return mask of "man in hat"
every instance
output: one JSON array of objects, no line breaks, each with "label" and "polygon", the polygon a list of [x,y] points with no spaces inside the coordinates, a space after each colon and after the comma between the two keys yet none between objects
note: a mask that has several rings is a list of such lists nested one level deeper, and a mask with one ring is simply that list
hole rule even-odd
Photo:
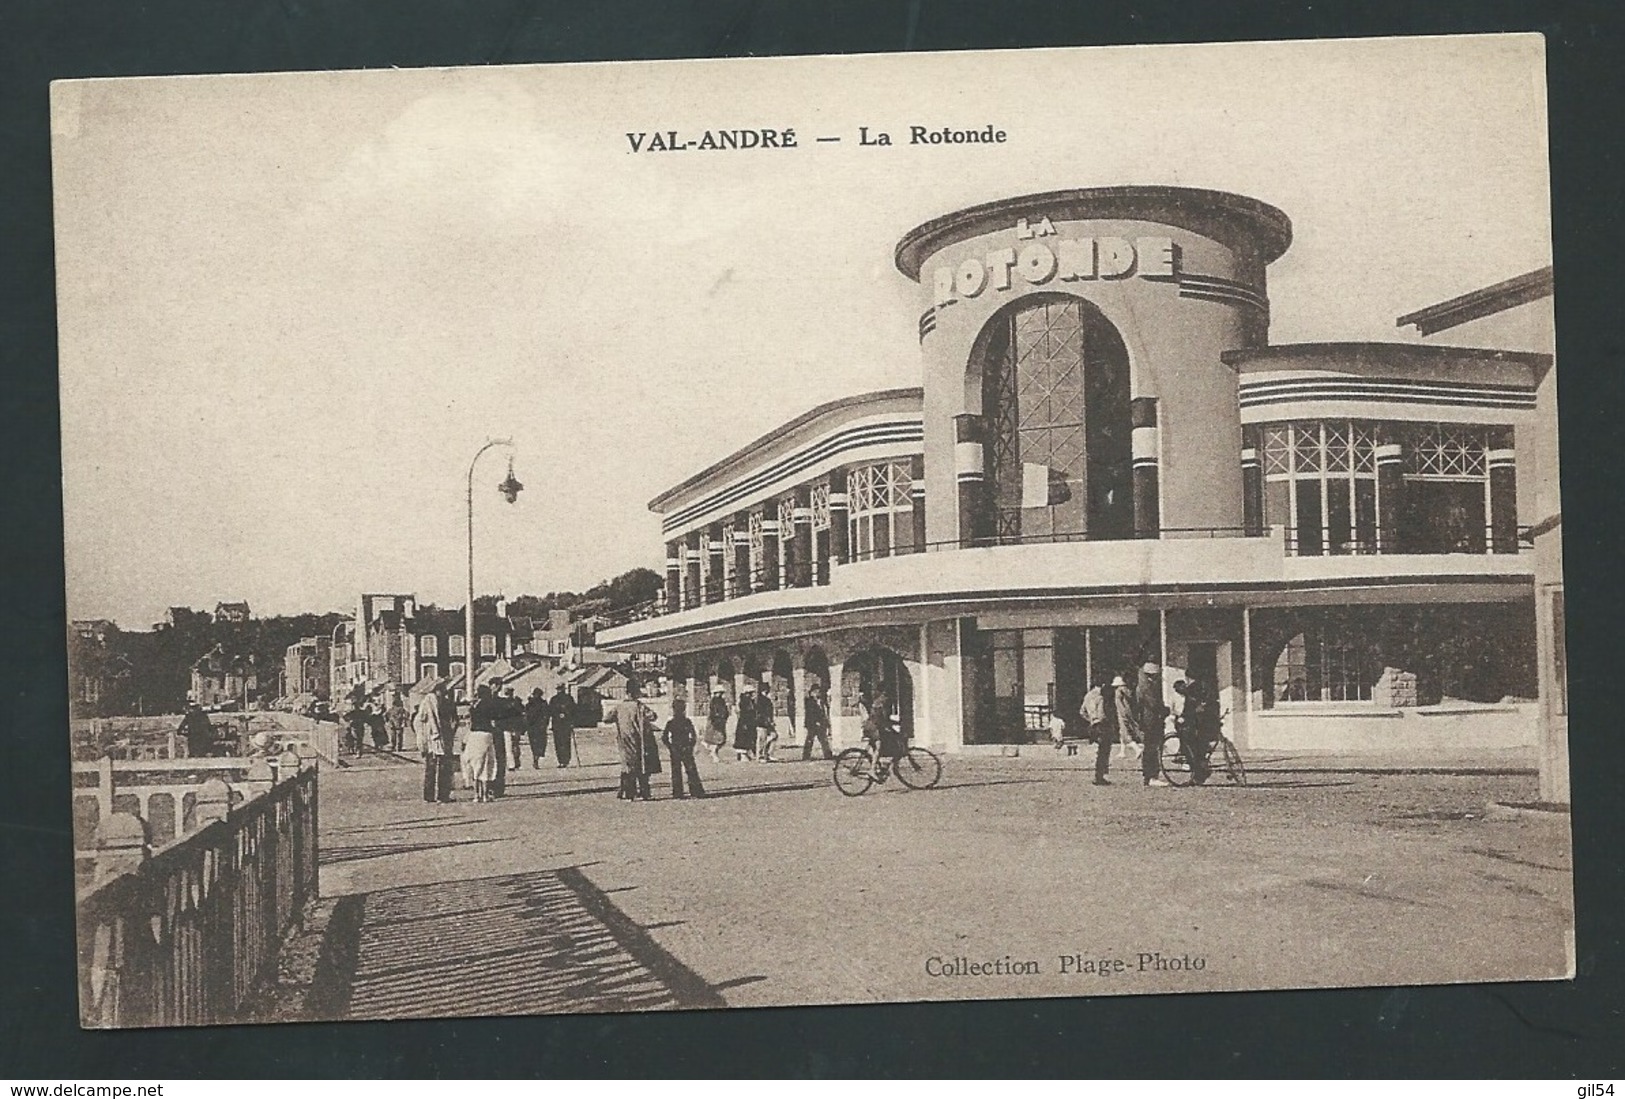
[{"label": "man in hat", "polygon": [[824,686],[820,679],[814,678],[806,698],[803,721],[805,735],[802,760],[810,760],[815,740],[820,744],[825,761],[833,758],[829,736],[830,720],[828,707],[824,697]]},{"label": "man in hat", "polygon": [[756,712],[758,704],[752,686],[747,682],[745,688],[739,698],[733,744],[736,762],[741,762],[748,758],[754,759],[756,754],[757,726]]},{"label": "man in hat", "polygon": [[610,713],[610,719],[616,731],[616,744],[621,766],[618,800],[650,801],[648,744],[653,740],[650,710],[640,701],[637,681],[633,680],[627,683],[627,697],[617,702]]},{"label": "man in hat", "polygon": [[1111,748],[1119,736],[1117,707],[1107,703],[1107,694],[1114,689],[1103,679],[1098,679],[1086,694],[1081,703],[1080,711],[1096,744],[1094,779],[1096,785],[1110,785],[1107,775],[1109,770]]},{"label": "man in hat", "polygon": [[568,766],[572,758],[575,714],[574,702],[561,679],[549,704],[551,730],[553,737],[557,767],[562,768]]},{"label": "man in hat", "polygon": [[1168,711],[1162,695],[1160,666],[1154,662],[1148,662],[1140,668],[1136,684],[1133,707],[1138,727],[1143,736],[1142,763],[1142,777],[1147,786],[1165,786],[1169,784],[1161,775],[1161,750]]},{"label": "man in hat", "polygon": [[720,762],[720,751],[728,742],[727,724],[731,713],[723,684],[719,683],[714,687],[707,709],[707,724],[704,737],[714,763]]},{"label": "man in hat", "polygon": [[776,730],[775,717],[775,701],[770,680],[765,675],[757,692],[757,702],[754,711],[756,722],[756,761],[766,763],[773,762],[773,750],[779,738]]},{"label": "man in hat", "polygon": [[412,715],[412,725],[417,737],[418,747],[424,761],[423,798],[426,802],[450,802],[453,773],[456,766],[455,743],[456,711],[443,682],[436,682],[420,699]]},{"label": "man in hat", "polygon": [[212,724],[200,705],[194,701],[189,704],[177,731],[186,743],[188,757],[194,758],[212,755],[214,737]]}]

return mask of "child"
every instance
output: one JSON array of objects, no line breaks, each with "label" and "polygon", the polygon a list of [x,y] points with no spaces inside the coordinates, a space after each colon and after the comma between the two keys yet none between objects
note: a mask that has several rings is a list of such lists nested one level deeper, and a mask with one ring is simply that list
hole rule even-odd
[{"label": "child", "polygon": [[[662,739],[670,754],[673,798],[695,797],[700,799],[705,795],[694,757],[697,735],[693,723],[686,715],[686,701],[679,698],[672,701],[673,715],[664,728]],[[685,794],[685,776],[689,792]]]}]

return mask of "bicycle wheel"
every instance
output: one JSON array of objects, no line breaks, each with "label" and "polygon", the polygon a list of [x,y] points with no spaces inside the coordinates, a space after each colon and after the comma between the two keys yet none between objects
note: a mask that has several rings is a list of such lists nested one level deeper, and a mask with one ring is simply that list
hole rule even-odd
[{"label": "bicycle wheel", "polygon": [[1231,783],[1237,785],[1245,785],[1247,781],[1245,768],[1239,752],[1229,738],[1225,737],[1220,740],[1219,746],[1222,752],[1224,768]]},{"label": "bicycle wheel", "polygon": [[1189,786],[1194,779],[1188,753],[1182,740],[1178,735],[1169,735],[1163,739],[1159,763],[1163,775],[1172,785]]},{"label": "bicycle wheel", "polygon": [[912,789],[921,790],[933,788],[941,779],[941,762],[933,753],[921,747],[911,746],[904,755],[894,762],[893,769],[904,785]]},{"label": "bicycle wheel", "polygon": [[834,782],[842,794],[851,797],[856,797],[866,792],[874,782],[873,760],[868,751],[862,748],[853,747],[842,751],[834,762]]}]

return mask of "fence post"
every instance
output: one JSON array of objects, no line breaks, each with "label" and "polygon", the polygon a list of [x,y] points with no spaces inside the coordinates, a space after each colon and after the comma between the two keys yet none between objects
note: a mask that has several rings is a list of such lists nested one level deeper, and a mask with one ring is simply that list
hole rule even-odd
[{"label": "fence post", "polygon": [[263,758],[256,758],[251,762],[242,786],[245,797],[251,799],[267,792],[273,787],[275,777],[269,762]]},{"label": "fence post", "polygon": [[231,788],[224,780],[213,776],[200,786],[197,793],[195,807],[195,822],[199,829],[209,824],[226,820],[230,813],[232,794]]},{"label": "fence post", "polygon": [[104,822],[111,818],[113,814],[114,784],[114,771],[112,756],[106,752],[97,759],[98,778],[97,783],[97,795],[99,806],[99,819]]},{"label": "fence post", "polygon": [[139,869],[149,856],[150,852],[145,825],[137,815],[122,812],[109,814],[99,822],[96,839],[97,850],[94,877],[97,884]]}]

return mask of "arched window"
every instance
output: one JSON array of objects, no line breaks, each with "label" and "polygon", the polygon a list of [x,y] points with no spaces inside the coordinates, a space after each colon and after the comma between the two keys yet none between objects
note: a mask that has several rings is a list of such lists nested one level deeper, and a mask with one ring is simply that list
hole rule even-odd
[{"label": "arched window", "polygon": [[1050,294],[998,314],[983,331],[974,353],[980,357],[984,417],[989,430],[983,454],[993,507],[993,532],[999,540],[1094,539],[1127,538],[1133,535],[1131,420],[1127,349],[1116,329],[1090,304],[1078,298]]},{"label": "arched window", "polygon": [[1277,657],[1273,672],[1273,701],[1278,702],[1339,702],[1370,701],[1377,672],[1371,657],[1371,646],[1361,632],[1347,623],[1328,623],[1315,623],[1289,639]]},{"label": "arched window", "polygon": [[855,561],[915,551],[912,512],[910,463],[905,460],[853,467],[848,473],[848,488],[850,499],[850,546]]}]

